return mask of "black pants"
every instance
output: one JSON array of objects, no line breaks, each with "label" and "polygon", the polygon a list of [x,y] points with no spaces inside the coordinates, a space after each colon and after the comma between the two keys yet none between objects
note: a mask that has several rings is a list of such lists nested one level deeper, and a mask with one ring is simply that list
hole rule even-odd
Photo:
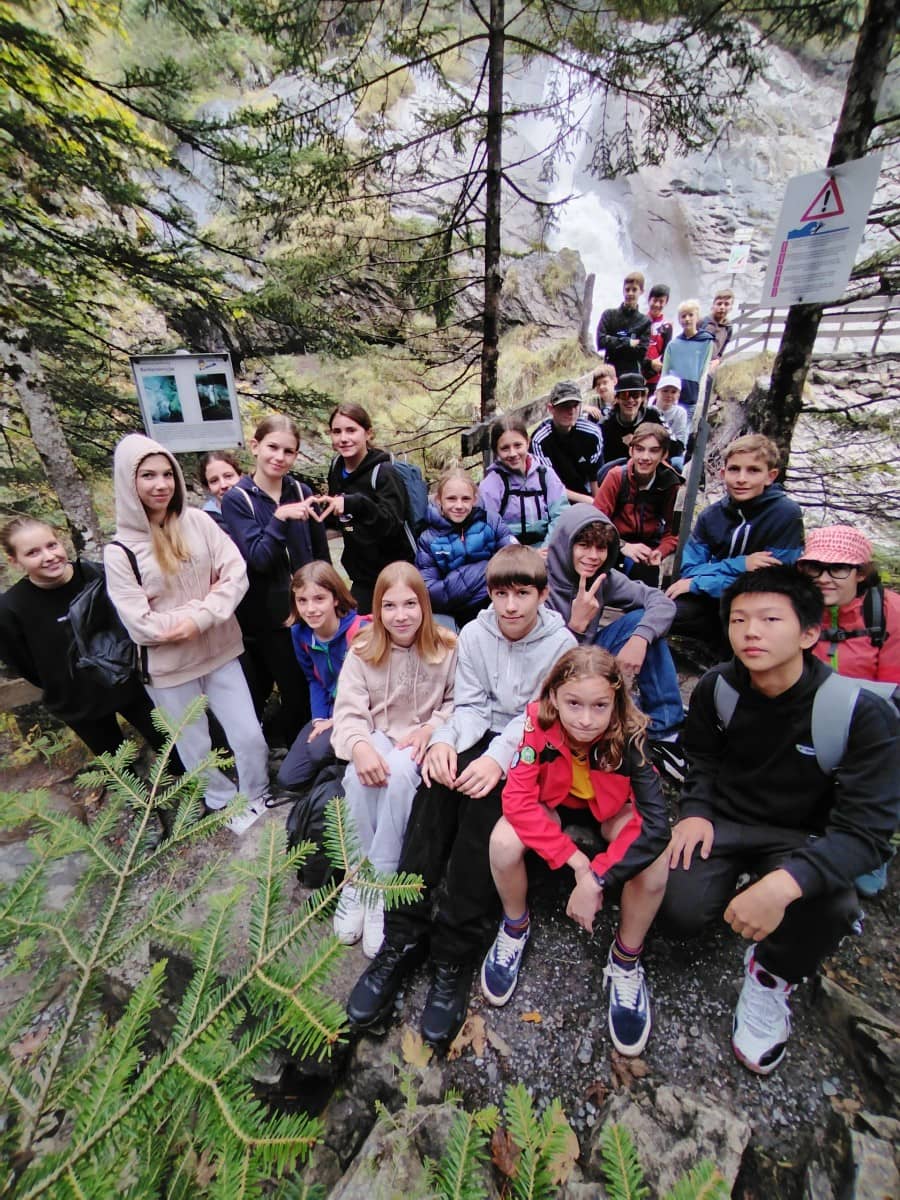
[{"label": "black pants", "polygon": [[[91,719],[67,722],[72,730],[83,740],[96,757],[103,753],[114,753],[126,739],[117,721],[115,711]],[[165,739],[154,727],[151,720],[152,703],[147,693],[142,690],[134,700],[120,707],[119,712],[142,736],[154,750],[160,751]]]},{"label": "black pants", "polygon": [[727,636],[721,622],[719,600],[700,593],[687,593],[676,597],[676,613],[669,634],[694,638],[709,645],[717,654],[726,659],[730,658],[732,653]]},{"label": "black pants", "polygon": [[[387,943],[398,946],[430,938],[431,956],[437,961],[470,962],[479,957],[494,934],[501,907],[489,866],[489,839],[494,826],[502,814],[501,797],[503,779],[485,798],[473,799],[439,784],[420,787],[415,797],[402,848],[398,870],[422,875],[426,886],[417,902],[387,912],[385,923]],[[459,755],[458,770],[482,755],[495,735],[489,733],[469,750]],[[446,886],[432,919],[433,890],[444,877]]]},{"label": "black pants", "polygon": [[261,631],[245,635],[245,653],[241,660],[257,714],[261,718],[274,684],[278,687],[280,702],[277,714],[267,725],[265,732],[270,745],[283,745],[289,747],[293,744],[300,730],[310,719],[309,689],[297,660],[289,630],[285,628]]},{"label": "black pants", "polygon": [[[774,870],[798,848],[811,840],[805,832],[716,820],[714,843],[708,860],[702,860],[696,850],[687,872],[681,866],[671,871],[659,919],[666,932],[679,937],[692,937],[720,918],[734,894],[738,877],[745,871],[759,877]],[[860,908],[854,887],[795,901],[788,906],[781,924],[758,945],[758,960],[765,969],[793,984],[814,973],[822,960],[833,952],[852,926]]]}]

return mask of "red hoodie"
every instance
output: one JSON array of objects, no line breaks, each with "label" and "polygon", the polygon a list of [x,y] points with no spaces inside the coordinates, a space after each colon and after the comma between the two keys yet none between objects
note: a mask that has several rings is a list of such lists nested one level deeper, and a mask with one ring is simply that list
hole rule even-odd
[{"label": "red hoodie", "polygon": [[559,720],[544,731],[537,722],[538,703],[528,705],[522,742],[511,763],[502,797],[504,814],[523,843],[541,855],[554,870],[564,865],[578,847],[545,810],[560,807],[585,808],[598,824],[618,814],[630,799],[635,812],[610,845],[594,857],[591,867],[607,887],[618,887],[651,864],[664,850],[670,837],[665,805],[655,769],[629,744],[622,764],[615,772],[600,769],[603,741],[594,742],[588,754],[590,778],[595,793],[588,802],[570,795],[572,780],[572,755]]}]

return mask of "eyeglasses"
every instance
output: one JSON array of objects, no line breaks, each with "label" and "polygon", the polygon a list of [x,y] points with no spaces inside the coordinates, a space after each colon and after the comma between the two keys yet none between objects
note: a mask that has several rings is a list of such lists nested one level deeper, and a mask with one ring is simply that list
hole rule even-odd
[{"label": "eyeglasses", "polygon": [[626,398],[639,399],[644,397],[646,393],[642,389],[641,391],[635,390],[633,391],[630,390],[626,391],[621,391],[616,394],[617,398]]},{"label": "eyeglasses", "polygon": [[802,571],[812,578],[817,579],[824,574],[828,574],[833,580],[840,581],[846,580],[853,571],[857,569],[856,565],[823,563],[812,561],[803,561],[797,564]]}]

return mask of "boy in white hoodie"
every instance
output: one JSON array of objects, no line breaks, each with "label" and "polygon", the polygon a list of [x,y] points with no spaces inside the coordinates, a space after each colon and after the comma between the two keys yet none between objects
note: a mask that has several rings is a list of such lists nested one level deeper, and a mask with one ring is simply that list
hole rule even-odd
[{"label": "boy in white hoodie", "polygon": [[[539,553],[517,544],[500,549],[488,563],[486,581],[492,605],[460,632],[452,718],[432,735],[422,769],[423,786],[419,788],[408,823],[398,870],[420,874],[427,885],[418,901],[386,914],[385,941],[378,955],[356,983],[346,1009],[356,1026],[366,1028],[387,1018],[405,976],[430,951],[435,973],[422,1016],[422,1034],[431,1044],[445,1049],[465,1020],[473,970],[494,933],[498,906],[488,855],[490,834],[501,813],[501,794],[509,764],[521,738],[526,704],[538,694],[543,677],[575,640],[560,617],[542,606],[547,594],[547,569]],[[432,891],[446,874],[446,888],[432,920]]]}]

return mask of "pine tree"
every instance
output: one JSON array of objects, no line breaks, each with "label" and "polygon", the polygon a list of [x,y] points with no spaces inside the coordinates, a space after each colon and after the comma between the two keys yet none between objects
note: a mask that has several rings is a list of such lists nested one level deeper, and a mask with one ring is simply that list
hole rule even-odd
[{"label": "pine tree", "polygon": [[[169,777],[168,760],[178,732],[158,711],[154,717],[169,741],[146,782],[134,772],[135,748],[129,743],[100,760],[85,782],[109,788],[108,800],[88,827],[59,812],[45,794],[0,795],[0,817],[4,826],[30,825],[33,866],[0,892],[0,946],[11,957],[9,971],[31,973],[25,993],[0,1025],[0,1102],[5,1116],[0,1133],[0,1196],[20,1199],[85,1197],[253,1197],[263,1195],[266,1181],[293,1173],[315,1143],[319,1123],[305,1115],[271,1113],[254,1095],[250,1070],[259,1058],[282,1046],[295,1055],[328,1056],[343,1038],[345,1018],[340,1006],[322,990],[342,950],[334,937],[322,935],[320,924],[333,908],[340,886],[323,887],[298,906],[291,901],[287,882],[312,848],[308,843],[285,855],[282,832],[274,821],[265,829],[258,855],[235,886],[211,899],[202,928],[188,931],[180,914],[205,894],[218,863],[184,886],[179,851],[226,823],[234,806],[200,821],[203,770],[222,757],[216,755],[179,779]],[[148,939],[189,953],[195,966],[163,1048],[153,1050],[146,1038],[151,1020],[163,1004],[165,961],[153,964],[114,1023],[100,1018],[97,1004],[102,977]],[[388,906],[416,896],[415,882],[377,878],[363,865],[339,802],[328,815],[329,845],[348,879],[382,891]],[[47,867],[59,857],[78,853],[88,864],[64,913],[51,913],[46,906]],[[43,1042],[27,1036],[49,988],[64,983],[64,1014]],[[134,903],[140,882],[168,864],[170,876],[141,908]],[[171,832],[158,846],[150,835],[160,810],[168,810]],[[221,966],[239,938],[246,938],[240,965],[223,974]],[[246,932],[235,925],[244,893],[251,896]],[[197,718],[202,700],[185,713],[185,722]]]}]

